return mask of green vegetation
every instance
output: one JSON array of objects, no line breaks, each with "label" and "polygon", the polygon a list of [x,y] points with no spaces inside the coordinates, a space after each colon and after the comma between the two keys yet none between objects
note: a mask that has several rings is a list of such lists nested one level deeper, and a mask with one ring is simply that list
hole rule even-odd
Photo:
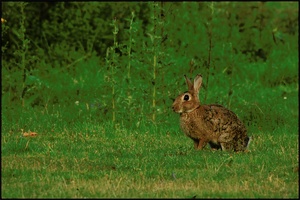
[{"label": "green vegetation", "polygon": [[[99,2],[41,3],[3,2],[2,7],[2,17],[7,21],[2,23],[2,88],[1,173],[3,198],[82,198],[145,197],[215,198],[299,198],[299,157],[298,52],[298,2],[262,2],[232,3],[195,2],[107,3]],[[172,99],[187,89],[183,77],[184,73],[192,78],[198,73],[202,74],[204,79],[199,99],[205,104],[218,103],[229,108],[237,114],[245,124],[252,139],[249,152],[241,153],[214,151],[207,147],[201,151],[194,151],[192,141],[183,134],[179,127],[179,116],[171,110]],[[25,137],[24,133],[36,132],[36,137]]]}]

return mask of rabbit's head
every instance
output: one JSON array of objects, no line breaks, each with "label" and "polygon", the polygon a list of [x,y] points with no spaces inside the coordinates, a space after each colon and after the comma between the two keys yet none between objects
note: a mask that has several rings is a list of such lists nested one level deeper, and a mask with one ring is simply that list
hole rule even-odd
[{"label": "rabbit's head", "polygon": [[184,75],[188,87],[188,91],[181,94],[176,98],[172,106],[173,111],[177,113],[186,113],[194,111],[194,110],[200,106],[200,103],[198,95],[202,82],[202,77],[201,75],[197,75],[194,80],[194,83],[191,82],[189,78],[186,77],[186,75]]}]

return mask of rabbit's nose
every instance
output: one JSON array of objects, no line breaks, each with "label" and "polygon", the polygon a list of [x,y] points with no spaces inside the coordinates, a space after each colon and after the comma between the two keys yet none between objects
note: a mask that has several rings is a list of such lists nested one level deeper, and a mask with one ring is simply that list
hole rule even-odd
[{"label": "rabbit's nose", "polygon": [[172,110],[175,111],[176,109],[174,105],[172,105]]}]

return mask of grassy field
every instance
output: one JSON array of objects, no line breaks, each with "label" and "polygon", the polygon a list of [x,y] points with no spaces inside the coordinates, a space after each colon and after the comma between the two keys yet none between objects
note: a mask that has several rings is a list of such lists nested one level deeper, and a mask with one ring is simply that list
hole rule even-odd
[{"label": "grassy field", "polygon": [[[191,140],[180,132],[176,114],[168,126],[149,123],[145,120],[140,121],[139,127],[131,128],[117,127],[110,123],[79,122],[71,124],[63,120],[64,116],[52,115],[48,115],[40,111],[32,110],[23,113],[17,121],[9,123],[4,116],[2,127],[2,197],[11,198],[43,198],[60,197],[64,198],[103,197],[140,197],[223,198],[260,198],[264,197],[285,198],[297,198],[299,194],[298,159],[299,150],[298,141],[298,129],[296,120],[289,125],[283,126],[272,131],[258,131],[249,133],[253,139],[248,153],[236,153],[217,151],[212,151],[207,147],[202,151],[195,151]],[[37,137],[23,137],[20,128],[24,126],[37,132]]]},{"label": "grassy field", "polygon": [[[299,111],[298,2],[223,2],[219,3],[209,2],[141,2],[137,3],[83,2],[58,3],[40,2],[35,3],[3,2],[2,34],[1,161],[2,198],[166,198],[299,198]],[[191,78],[201,73],[203,77],[203,84],[199,96],[201,103],[206,104],[220,103],[236,113],[246,126],[248,133],[252,138],[248,152],[239,153],[214,151],[207,146],[201,151],[194,150],[192,140],[185,136],[179,126],[179,115],[172,111],[171,107],[174,97],[187,90],[183,74]]]}]

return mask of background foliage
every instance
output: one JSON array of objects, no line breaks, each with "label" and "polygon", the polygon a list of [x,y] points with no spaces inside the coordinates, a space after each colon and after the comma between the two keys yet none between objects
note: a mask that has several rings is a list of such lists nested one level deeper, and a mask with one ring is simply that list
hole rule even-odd
[{"label": "background foliage", "polygon": [[[204,3],[200,2],[182,3],[133,3],[123,2],[118,4],[93,2],[85,3],[78,2],[60,3],[45,2],[41,3],[12,3],[3,3],[3,16],[8,22],[3,25],[2,98],[7,108],[22,105],[23,109],[30,107],[39,107],[48,109],[58,105],[82,110],[84,114],[95,111],[92,115],[97,122],[110,119],[115,111],[117,122],[133,119],[140,120],[141,116],[146,119],[154,119],[154,115],[163,119],[168,115],[171,101],[184,88],[183,73],[193,77],[197,73],[203,74],[206,80],[202,94],[209,103],[218,102],[235,109],[241,107],[252,110],[235,97],[240,89],[250,84],[266,87],[297,84],[298,76],[297,71],[298,59],[297,55],[298,41],[298,8],[295,3]],[[250,103],[253,99],[246,98],[245,94],[240,94],[245,102]],[[181,90],[176,90],[178,82]]]},{"label": "background foliage", "polygon": [[158,134],[180,134],[177,115],[171,111],[172,100],[180,93],[187,89],[183,77],[184,73],[192,78],[198,73],[203,75],[204,81],[200,94],[200,101],[205,104],[219,103],[233,110],[247,126],[249,134],[259,139],[259,133],[271,134],[279,130],[288,135],[298,135],[298,113],[298,2],[223,2],[219,3],[207,2],[122,2],[117,3],[91,2],[3,2],[1,15],[6,21],[2,26],[2,133],[20,132],[21,129],[47,133],[66,130],[77,132],[79,124],[100,125],[107,125],[118,130],[126,129],[141,132],[148,132],[147,127]]}]

